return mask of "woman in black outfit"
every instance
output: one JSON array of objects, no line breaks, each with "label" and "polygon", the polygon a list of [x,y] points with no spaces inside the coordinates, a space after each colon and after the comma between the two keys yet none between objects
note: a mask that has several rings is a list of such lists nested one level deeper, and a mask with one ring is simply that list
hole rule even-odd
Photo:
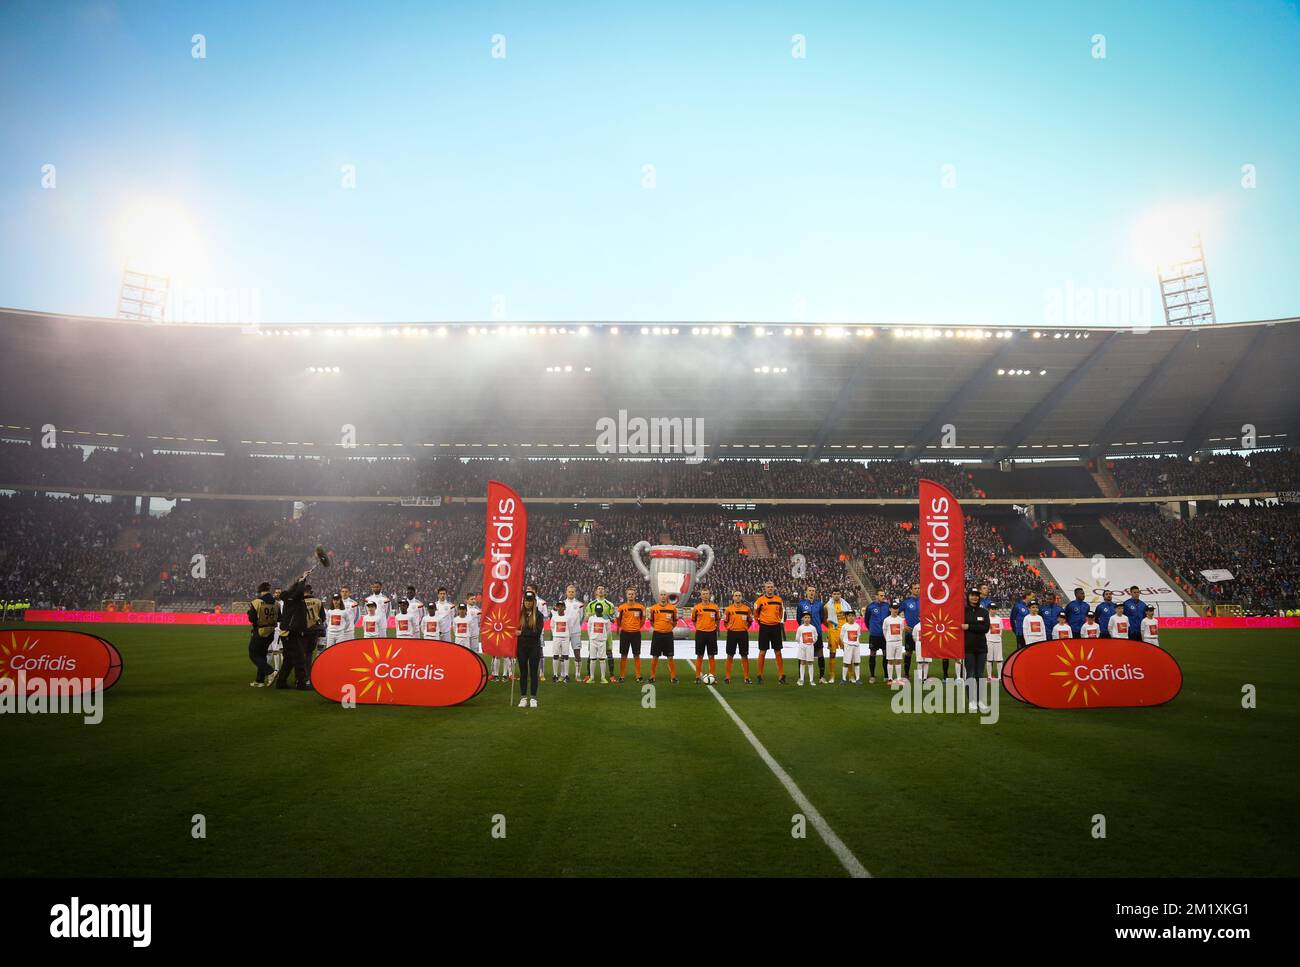
[{"label": "woman in black outfit", "polygon": [[521,697],[519,707],[537,707],[537,690],[542,660],[542,638],[544,619],[537,606],[535,593],[527,592],[524,596],[520,617],[516,655],[518,662],[521,685]]},{"label": "woman in black outfit", "polygon": [[962,627],[964,632],[965,670],[968,693],[968,712],[987,712],[988,708],[979,702],[979,683],[984,678],[987,653],[987,637],[990,627],[990,616],[988,610],[980,605],[981,595],[977,587],[967,591],[967,598]]}]

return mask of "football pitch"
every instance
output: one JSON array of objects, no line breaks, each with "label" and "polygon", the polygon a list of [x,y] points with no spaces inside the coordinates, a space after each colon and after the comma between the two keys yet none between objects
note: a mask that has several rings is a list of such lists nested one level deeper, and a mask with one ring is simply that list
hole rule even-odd
[{"label": "football pitch", "polygon": [[[108,637],[123,654],[123,678],[106,696],[103,721],[92,727],[73,715],[0,716],[5,768],[3,876],[120,876],[337,875],[845,876],[849,866],[827,843],[805,812],[714,694],[679,660],[680,685],[669,686],[663,667],[651,708],[636,685],[542,684],[536,711],[509,704],[509,685],[491,683],[475,700],[456,708],[341,707],[313,693],[253,689],[243,630],[70,625]],[[1165,631],[1161,638],[1183,667],[1184,689],[1170,705],[1151,709],[1048,711],[1024,707],[1003,694],[995,725],[968,714],[895,714],[885,685],[795,687],[795,662],[786,663],[790,685],[777,686],[770,661],[765,686],[717,685],[717,691],[855,860],[873,875],[1126,876],[1297,875],[1300,861],[1293,849],[1300,714],[1300,642],[1293,631]],[[1245,685],[1255,686],[1257,708],[1242,708]],[[193,836],[198,815],[206,835]]]}]

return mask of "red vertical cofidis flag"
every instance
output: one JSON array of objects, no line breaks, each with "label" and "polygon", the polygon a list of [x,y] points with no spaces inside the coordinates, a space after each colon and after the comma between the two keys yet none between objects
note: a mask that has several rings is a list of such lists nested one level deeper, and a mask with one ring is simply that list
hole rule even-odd
[{"label": "red vertical cofidis flag", "polygon": [[496,481],[488,481],[486,529],[482,591],[483,601],[480,625],[480,641],[484,653],[500,657],[513,657],[516,652],[516,636],[523,592],[527,515],[523,500],[511,487]]},{"label": "red vertical cofidis flag", "polygon": [[964,635],[962,627],[965,606],[964,581],[964,520],[959,502],[946,487],[924,478],[920,483],[920,521],[918,547],[920,559],[920,615],[922,652],[927,659],[964,658]]}]

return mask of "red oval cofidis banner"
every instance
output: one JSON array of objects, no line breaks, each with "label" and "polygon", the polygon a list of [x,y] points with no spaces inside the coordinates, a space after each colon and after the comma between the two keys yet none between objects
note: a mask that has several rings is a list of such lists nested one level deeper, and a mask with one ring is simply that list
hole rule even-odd
[{"label": "red oval cofidis banner", "polygon": [[1171,654],[1158,647],[1137,640],[1111,639],[1070,639],[1037,643],[1015,651],[1004,665],[1002,675],[1003,685],[1014,698],[1034,706],[1053,709],[1115,707],[1147,707],[1168,703],[1180,692],[1182,683],[1181,668]]},{"label": "red oval cofidis banner", "polygon": [[456,644],[439,640],[380,638],[343,641],[328,648],[317,657],[310,670],[311,684],[319,694],[335,702],[351,699],[360,704],[384,704],[418,706],[448,706],[462,703],[477,695],[485,687],[488,675],[486,666],[478,654]]},{"label": "red oval cofidis banner", "polygon": [[25,681],[30,689],[37,680],[49,681],[57,679],[67,682],[70,691],[79,691],[82,681],[99,681],[106,691],[121,677],[122,660],[117,648],[100,637],[86,633],[59,629],[20,629],[0,633],[0,680]]}]

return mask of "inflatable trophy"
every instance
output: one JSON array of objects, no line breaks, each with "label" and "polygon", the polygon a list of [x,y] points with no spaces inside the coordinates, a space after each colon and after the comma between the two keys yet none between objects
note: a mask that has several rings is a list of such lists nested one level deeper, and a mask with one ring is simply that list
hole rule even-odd
[{"label": "inflatable trophy", "polygon": [[[708,544],[702,544],[697,547],[670,545],[652,545],[643,539],[632,548],[631,554],[634,564],[650,584],[652,600],[656,600],[660,592],[666,592],[673,604],[689,596],[696,580],[702,578],[708,571],[714,561],[714,551]],[[644,550],[648,559],[648,564],[641,558]]]}]

